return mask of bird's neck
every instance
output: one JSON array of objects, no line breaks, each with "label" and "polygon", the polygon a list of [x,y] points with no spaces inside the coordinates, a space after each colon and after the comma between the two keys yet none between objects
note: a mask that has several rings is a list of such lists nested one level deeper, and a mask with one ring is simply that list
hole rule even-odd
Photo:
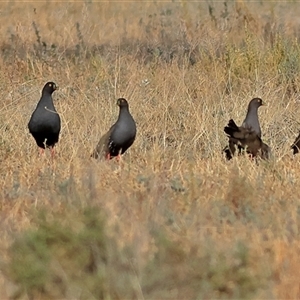
[{"label": "bird's neck", "polygon": [[42,96],[39,102],[39,104],[45,105],[50,108],[50,107],[54,107],[53,101],[51,95],[43,95],[42,93]]},{"label": "bird's neck", "polygon": [[248,110],[246,118],[249,116],[257,116],[258,115],[258,111],[257,108],[255,109]]},{"label": "bird's neck", "polygon": [[123,107],[120,109],[119,116],[119,118],[122,114],[126,114],[130,112],[129,111],[128,107]]}]

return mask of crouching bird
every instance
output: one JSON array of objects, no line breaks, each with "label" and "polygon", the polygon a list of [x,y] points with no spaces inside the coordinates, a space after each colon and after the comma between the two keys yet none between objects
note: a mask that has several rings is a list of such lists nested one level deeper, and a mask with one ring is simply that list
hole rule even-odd
[{"label": "crouching bird", "polygon": [[53,82],[47,82],[43,88],[41,97],[32,115],[28,124],[29,131],[34,138],[40,150],[40,154],[44,153],[45,148],[50,148],[52,159],[54,156],[54,145],[58,142],[61,126],[61,122],[60,117],[55,108],[53,103],[52,94],[59,87]]},{"label": "crouching bird", "polygon": [[226,157],[229,161],[233,157],[237,149],[240,155],[244,150],[253,157],[259,156],[263,159],[267,159],[270,157],[271,151],[270,147],[262,141],[261,136],[261,130],[259,122],[257,113],[260,106],[265,105],[261,98],[254,98],[249,103],[246,117],[242,124],[242,126],[238,127],[235,122],[231,119],[226,127],[224,127],[224,131],[227,135],[229,139],[228,144],[222,151],[226,153]]},{"label": "crouching bird", "polygon": [[119,106],[119,115],[117,120],[115,124],[111,126],[108,132],[103,135],[100,139],[96,147],[91,156],[92,157],[98,159],[105,158],[109,160],[116,156],[119,161],[121,154],[125,153],[128,148],[132,146],[136,136],[136,124],[132,116],[129,111],[129,106],[127,100],[123,98],[119,98],[117,101],[117,105]]}]

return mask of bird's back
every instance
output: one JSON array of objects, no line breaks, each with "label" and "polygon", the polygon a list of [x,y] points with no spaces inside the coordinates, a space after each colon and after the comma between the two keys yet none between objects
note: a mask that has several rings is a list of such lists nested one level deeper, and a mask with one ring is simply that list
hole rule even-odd
[{"label": "bird's back", "polygon": [[103,136],[102,135],[96,147],[91,156],[92,157],[96,159],[101,158],[105,158],[109,153],[109,144],[111,133],[113,130],[115,125],[114,125],[108,130],[110,131],[106,132]]}]

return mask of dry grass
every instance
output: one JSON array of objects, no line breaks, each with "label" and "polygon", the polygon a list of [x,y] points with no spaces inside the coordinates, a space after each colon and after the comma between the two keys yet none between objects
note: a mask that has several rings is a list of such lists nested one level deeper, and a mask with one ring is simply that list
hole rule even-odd
[{"label": "dry grass", "polygon": [[[0,146],[1,168],[0,174],[1,258],[0,290],[2,298],[42,299],[57,298],[80,299],[118,298],[147,299],[243,298],[260,299],[299,299],[299,221],[300,205],[297,185],[300,174],[300,157],[292,157],[290,145],[298,133],[299,89],[299,10],[297,2],[262,4],[242,1],[218,3],[180,1],[175,3],[138,1],[118,3],[45,3],[10,2],[1,5],[1,67]],[[264,141],[273,149],[273,160],[256,165],[244,157],[226,162],[220,150],[227,144],[223,128],[231,117],[239,123],[243,120],[248,102],[257,95],[269,104],[259,110]],[[40,159],[33,139],[28,132],[27,123],[39,97],[42,86],[48,80],[54,80],[61,88],[54,95],[56,107],[62,118],[62,128],[55,167],[50,162],[50,158]],[[95,162],[88,157],[98,140],[119,114],[115,99],[121,96],[127,98],[138,129],[137,139],[120,166],[115,162]],[[97,250],[96,273],[80,267],[81,252],[84,258],[90,242]],[[92,207],[101,222],[85,213]],[[99,234],[90,229],[90,217]],[[42,239],[44,248],[37,250]],[[40,259],[41,269],[34,266]]]}]

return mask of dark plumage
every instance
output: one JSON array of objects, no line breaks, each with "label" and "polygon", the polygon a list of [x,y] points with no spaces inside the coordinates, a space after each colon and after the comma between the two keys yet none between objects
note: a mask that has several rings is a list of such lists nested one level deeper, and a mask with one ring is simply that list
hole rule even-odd
[{"label": "dark plumage", "polygon": [[299,134],[292,145],[291,146],[292,150],[293,148],[293,153],[294,155],[298,153],[299,153],[300,145],[300,132]]},{"label": "dark plumage", "polygon": [[239,154],[244,150],[253,157],[259,156],[263,159],[268,159],[270,155],[270,147],[264,143],[254,130],[247,128],[242,127],[238,127],[232,119],[231,119],[228,124],[224,129],[225,133],[229,136],[229,144],[224,150],[227,159],[230,160],[235,153],[236,149],[236,145],[238,148]]},{"label": "dark plumage", "polygon": [[59,114],[56,111],[53,103],[52,94],[58,88],[54,82],[47,82],[44,87],[42,91],[42,95],[29,121],[28,126],[30,132],[34,138],[38,146],[41,150],[42,153],[45,147],[50,148],[53,156],[53,146],[57,143],[59,139],[59,135],[61,127],[61,122]]},{"label": "dark plumage", "polygon": [[268,159],[271,152],[270,147],[261,140],[261,130],[259,122],[258,117],[257,111],[260,106],[265,105],[261,98],[254,98],[249,103],[246,117],[241,126],[239,128],[231,118],[228,124],[224,129],[229,139],[229,144],[223,150],[225,153],[228,160],[232,158],[236,151],[236,146],[238,149],[239,154],[244,150],[248,153],[254,157],[259,156],[264,159]]},{"label": "dark plumage", "polygon": [[117,101],[117,104],[120,108],[117,122],[111,127],[107,133],[102,136],[95,149],[91,156],[97,159],[102,158],[110,159],[113,157],[117,156],[119,160],[121,154],[125,153],[125,152],[133,143],[135,139],[136,135],[136,125],[134,120],[129,111],[129,106],[127,100],[123,98],[119,98]]}]

